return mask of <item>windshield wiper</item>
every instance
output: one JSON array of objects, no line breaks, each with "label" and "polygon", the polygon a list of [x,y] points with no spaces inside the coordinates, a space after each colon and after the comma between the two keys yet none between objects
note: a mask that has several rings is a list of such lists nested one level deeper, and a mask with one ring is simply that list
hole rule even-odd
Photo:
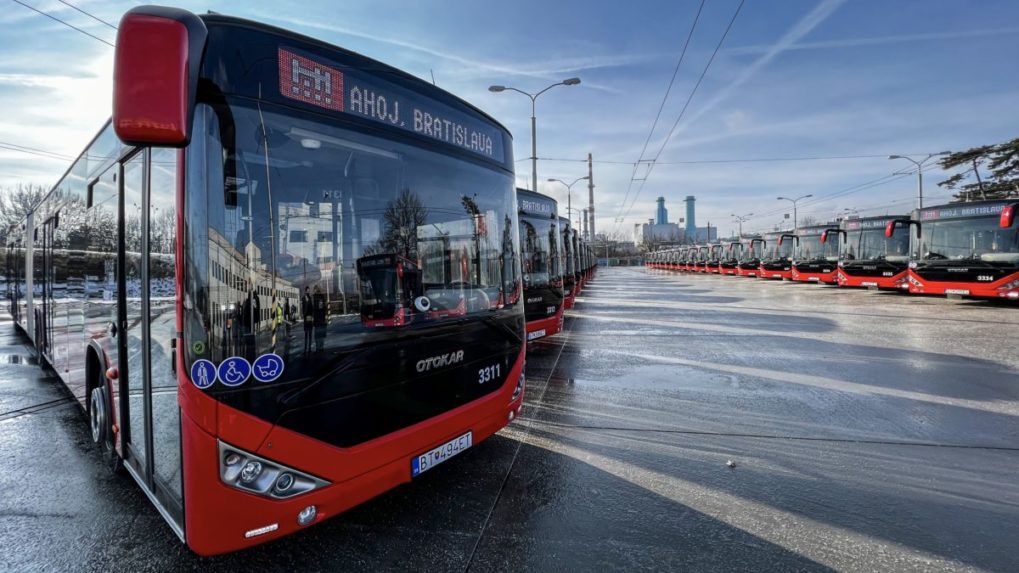
[{"label": "windshield wiper", "polygon": [[941,260],[949,258],[939,253],[929,252],[925,254],[924,258],[930,260]]}]

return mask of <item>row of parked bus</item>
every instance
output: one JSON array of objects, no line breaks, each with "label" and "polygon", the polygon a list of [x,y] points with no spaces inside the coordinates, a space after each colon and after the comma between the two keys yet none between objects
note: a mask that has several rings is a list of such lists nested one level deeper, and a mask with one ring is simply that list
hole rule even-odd
[{"label": "row of parked bus", "polygon": [[843,219],[839,222],[748,236],[706,244],[673,247],[652,252],[645,263],[649,268],[818,283],[832,285],[895,290],[918,294],[949,295],[1015,300],[1019,299],[1019,235],[1015,223],[1019,203],[1014,200],[986,201],[948,204],[918,209],[907,217],[886,216]]},{"label": "row of parked bus", "polygon": [[519,230],[527,338],[528,342],[559,333],[562,329],[564,310],[572,308],[576,297],[596,270],[597,260],[591,247],[571,225],[568,218],[559,216],[557,200],[536,192],[517,188]]}]

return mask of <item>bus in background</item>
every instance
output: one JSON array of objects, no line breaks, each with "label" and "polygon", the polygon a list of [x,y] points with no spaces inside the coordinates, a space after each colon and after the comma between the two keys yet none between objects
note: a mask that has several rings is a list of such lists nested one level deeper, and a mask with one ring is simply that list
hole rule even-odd
[{"label": "bus in background", "polygon": [[[904,289],[908,287],[907,272],[909,253],[909,232],[899,233],[890,238],[885,236],[885,229],[896,217],[880,216],[874,217],[843,219],[838,232],[841,236],[838,265],[836,278],[839,287],[862,287],[886,289]],[[825,241],[836,232],[828,231],[821,239]]]},{"label": "bus in background", "polygon": [[760,258],[763,252],[765,244],[763,239],[757,236],[746,236],[741,239],[741,246],[740,253],[735,272],[736,276],[755,277],[759,274]]},{"label": "bus in background", "polygon": [[556,199],[531,191],[517,188],[517,196],[522,270],[527,338],[528,342],[558,333],[561,329],[563,317],[562,236],[560,231]]},{"label": "bus in background", "polygon": [[579,296],[582,291],[583,285],[582,252],[582,243],[579,238],[579,234],[577,230],[571,227],[569,231],[574,269],[574,304],[576,296]]},{"label": "bus in background", "polygon": [[126,469],[179,537],[202,556],[234,551],[293,533],[405,483],[494,434],[517,415],[523,397],[525,340],[511,137],[506,129],[476,108],[429,83],[366,57],[281,29],[211,13],[199,16],[177,9],[146,6],[130,9],[121,20],[116,45],[113,117],[25,221],[7,247],[21,273],[11,294],[18,324],[84,409],[94,438],[111,469]]},{"label": "bus in background", "polygon": [[777,231],[763,234],[761,241],[762,245],[762,251],[758,279],[767,279],[792,280],[792,258],[794,245],[792,240],[783,240],[783,236],[788,234],[788,231]]},{"label": "bus in background", "polygon": [[563,265],[564,301],[564,305],[565,309],[571,309],[574,304],[577,293],[576,274],[576,258],[575,247],[572,239],[573,235],[569,220],[568,218],[560,216],[559,220],[560,224],[559,226],[562,234],[564,267]]},{"label": "bus in background", "polygon": [[724,246],[720,243],[713,243],[708,246],[707,257],[705,264],[705,272],[711,274],[718,274],[720,271],[719,263],[723,255]]},{"label": "bus in background", "polygon": [[729,241],[719,261],[719,272],[723,275],[736,275],[740,257],[744,246],[740,240]]},{"label": "bus in background", "polygon": [[887,224],[886,237],[894,237],[912,227],[909,266],[907,278],[909,292],[916,294],[956,295],[987,298],[1019,299],[1019,239],[1016,222],[1019,205],[1015,200],[993,200],[967,203],[956,203],[915,210],[910,219],[897,219]]},{"label": "bus in background", "polygon": [[697,245],[697,253],[694,268],[694,272],[707,273],[708,271],[707,264],[709,259],[711,246],[709,245]]},{"label": "bus in background", "polygon": [[[833,285],[837,283],[836,274],[839,252],[838,232],[825,233],[830,230],[835,231],[839,230],[832,224],[808,226],[800,228],[793,233],[783,234],[783,240],[792,240],[794,244],[794,250],[791,273],[791,280],[801,282],[813,282]],[[822,242],[822,234],[827,240]]]}]

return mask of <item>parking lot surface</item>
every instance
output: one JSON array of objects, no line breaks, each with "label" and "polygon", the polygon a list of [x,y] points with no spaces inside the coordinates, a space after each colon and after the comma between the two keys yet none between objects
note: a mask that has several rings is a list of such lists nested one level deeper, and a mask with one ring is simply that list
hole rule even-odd
[{"label": "parking lot surface", "polygon": [[1019,570],[1015,544],[1019,523],[1019,360],[1014,329],[1019,307],[995,302],[959,301],[729,277],[682,274],[634,268],[602,269],[567,315],[565,333],[533,344],[527,363],[528,387],[523,415],[505,430],[409,484],[293,536],[232,555],[200,559],[183,546],[130,478],[108,473],[90,439],[85,417],[51,373],[35,364],[35,354],[7,317],[0,324],[0,436],[0,571],[269,571],[430,570],[434,571],[695,570]]}]

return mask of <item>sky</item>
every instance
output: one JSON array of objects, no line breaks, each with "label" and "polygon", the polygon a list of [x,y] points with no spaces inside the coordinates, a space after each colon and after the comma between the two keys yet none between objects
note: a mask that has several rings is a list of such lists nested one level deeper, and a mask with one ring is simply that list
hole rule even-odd
[{"label": "sky", "polygon": [[[456,1],[296,2],[182,1],[175,5],[197,12],[212,11],[258,20],[307,34],[374,58],[431,81],[491,114],[513,133],[517,186],[531,187],[530,99],[516,92],[491,93],[487,87],[497,83],[533,93],[569,77],[580,77],[580,86],[558,86],[542,94],[536,102],[539,190],[566,204],[566,187],[548,178],[570,181],[587,174],[586,154],[594,155],[596,229],[631,237],[634,225],[654,216],[656,198],[665,197],[671,223],[684,216],[683,197],[696,196],[696,224],[717,226],[724,237],[737,228],[732,215],[750,215],[742,231],[769,230],[782,223],[792,204],[775,198],[814,195],[799,202],[798,216],[828,221],[851,209],[864,216],[906,213],[915,206],[917,176],[911,162],[887,159],[892,153],[922,159],[930,153],[960,150],[1019,137],[1019,2],[1004,0],[745,0],[682,0],[614,2],[517,0],[513,2]],[[136,3],[119,1],[19,0],[82,30],[77,31],[10,0],[0,1],[0,110],[0,188],[21,182],[53,186],[110,115],[113,49],[116,22]],[[924,173],[925,206],[948,201],[951,193],[936,185],[949,175],[935,168]],[[587,206],[586,182],[573,186],[572,205]],[[108,23],[76,11],[70,4]]]}]

